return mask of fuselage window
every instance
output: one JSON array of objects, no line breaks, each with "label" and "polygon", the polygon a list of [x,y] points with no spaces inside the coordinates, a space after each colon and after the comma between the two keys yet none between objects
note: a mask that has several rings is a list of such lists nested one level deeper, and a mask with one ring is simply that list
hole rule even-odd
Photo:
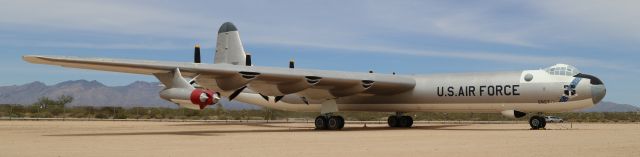
[{"label": "fuselage window", "polygon": [[573,76],[579,73],[580,73],[578,69],[570,65],[562,64],[557,64],[555,65],[545,69],[545,71],[552,75],[560,75],[569,76]]}]

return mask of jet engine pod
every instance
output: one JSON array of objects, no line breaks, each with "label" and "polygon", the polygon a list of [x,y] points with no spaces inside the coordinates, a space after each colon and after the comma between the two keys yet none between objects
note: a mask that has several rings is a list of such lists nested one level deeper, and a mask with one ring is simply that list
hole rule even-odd
[{"label": "jet engine pod", "polygon": [[198,89],[176,88],[169,88],[171,89],[166,89],[160,92],[160,97],[176,103],[181,107],[198,110],[204,109],[206,106],[215,104],[219,101],[220,97],[218,93],[211,90]]},{"label": "jet engine pod", "polygon": [[510,118],[518,118],[523,117],[527,114],[526,113],[514,110],[506,110],[501,112],[502,114],[503,115]]},{"label": "jet engine pod", "polygon": [[193,90],[190,97],[193,104],[197,104],[202,106],[202,105],[206,106],[207,105],[211,105],[217,103],[219,96],[211,90],[196,89],[194,90]]}]

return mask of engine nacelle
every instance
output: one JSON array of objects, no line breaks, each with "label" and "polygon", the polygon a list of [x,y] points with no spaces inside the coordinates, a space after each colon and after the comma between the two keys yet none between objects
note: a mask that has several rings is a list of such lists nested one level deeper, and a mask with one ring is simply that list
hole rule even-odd
[{"label": "engine nacelle", "polygon": [[502,114],[503,115],[510,118],[518,118],[523,117],[527,114],[526,113],[514,110],[506,110],[501,112]]},{"label": "engine nacelle", "polygon": [[204,109],[206,106],[215,104],[219,101],[220,97],[218,93],[211,90],[198,89],[178,88],[171,88],[160,91],[160,97],[178,104],[182,107],[198,110]]}]

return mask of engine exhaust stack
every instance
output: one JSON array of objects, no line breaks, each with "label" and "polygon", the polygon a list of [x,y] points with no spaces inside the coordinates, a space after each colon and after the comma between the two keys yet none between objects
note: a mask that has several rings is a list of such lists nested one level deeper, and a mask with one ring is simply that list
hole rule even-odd
[{"label": "engine exhaust stack", "polygon": [[246,53],[246,60],[245,58],[246,62],[246,66],[252,66],[251,54],[250,53]]},{"label": "engine exhaust stack", "polygon": [[289,62],[289,68],[291,68],[291,69],[295,68],[295,63],[293,59],[292,58]]},{"label": "engine exhaust stack", "polygon": [[201,63],[201,59],[200,46],[199,44],[196,44],[194,50],[194,63]]}]

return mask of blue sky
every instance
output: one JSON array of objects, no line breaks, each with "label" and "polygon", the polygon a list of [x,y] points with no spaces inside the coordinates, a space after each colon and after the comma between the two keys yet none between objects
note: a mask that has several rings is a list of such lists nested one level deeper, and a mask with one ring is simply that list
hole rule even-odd
[{"label": "blue sky", "polygon": [[558,63],[575,64],[582,72],[599,76],[605,83],[609,92],[604,100],[639,105],[637,90],[639,86],[636,79],[640,77],[640,25],[639,1],[601,1],[579,0],[527,1],[303,1],[195,1],[4,1],[0,8],[0,71],[4,75],[0,79],[0,85],[11,85],[39,81],[49,84],[78,79],[97,80],[108,85],[126,85],[136,80],[155,81],[153,77],[136,75],[72,69],[24,63],[20,57],[27,54],[62,55],[181,61],[191,61],[193,45],[199,42],[203,47],[204,62],[212,62],[217,29],[223,22],[232,21],[239,28],[246,50],[252,53],[254,64],[286,67],[291,58],[296,59],[296,67],[351,71],[365,71],[372,70],[383,73],[422,74],[457,72],[512,71],[543,68]]}]

